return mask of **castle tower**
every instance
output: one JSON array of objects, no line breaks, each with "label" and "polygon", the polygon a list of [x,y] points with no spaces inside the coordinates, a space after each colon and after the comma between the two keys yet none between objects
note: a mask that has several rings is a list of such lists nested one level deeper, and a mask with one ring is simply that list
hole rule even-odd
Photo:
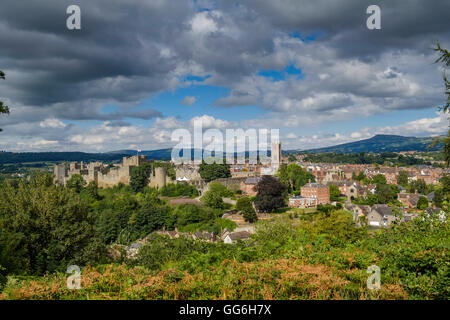
[{"label": "castle tower", "polygon": [[54,182],[57,183],[61,184],[65,184],[66,170],[66,164],[64,163],[60,164],[55,164],[54,167]]},{"label": "castle tower", "polygon": [[159,167],[155,168],[154,182],[153,184],[157,189],[161,188],[166,185],[167,173],[167,168],[163,167]]}]

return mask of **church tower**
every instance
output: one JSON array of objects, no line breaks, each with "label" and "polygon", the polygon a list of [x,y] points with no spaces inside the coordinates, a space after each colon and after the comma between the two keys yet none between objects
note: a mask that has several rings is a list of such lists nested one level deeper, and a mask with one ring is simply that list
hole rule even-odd
[{"label": "church tower", "polygon": [[272,167],[276,167],[278,168],[281,162],[281,142],[273,142],[271,145],[271,163]]}]

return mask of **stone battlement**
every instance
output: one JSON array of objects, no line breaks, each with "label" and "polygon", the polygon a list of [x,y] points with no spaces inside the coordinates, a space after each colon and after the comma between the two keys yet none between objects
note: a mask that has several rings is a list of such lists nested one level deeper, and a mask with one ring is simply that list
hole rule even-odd
[{"label": "stone battlement", "polygon": [[[135,155],[137,156],[124,157],[122,163],[111,168],[110,166],[99,162],[92,162],[88,164],[72,162],[67,167],[66,163],[58,164],[54,166],[54,182],[65,185],[70,178],[75,174],[81,175],[86,182],[89,183],[93,181],[97,183],[99,187],[108,188],[122,183],[129,186],[132,169],[148,161],[147,156],[143,155]],[[170,182],[175,183],[168,177],[166,168],[158,167],[154,171],[149,178],[149,186],[153,187],[160,188]]]}]

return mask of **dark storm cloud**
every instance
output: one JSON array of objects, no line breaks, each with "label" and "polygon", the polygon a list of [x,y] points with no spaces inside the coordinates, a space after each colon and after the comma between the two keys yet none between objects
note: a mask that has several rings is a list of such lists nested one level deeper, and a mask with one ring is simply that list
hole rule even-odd
[{"label": "dark storm cloud", "polygon": [[[356,1],[246,0],[237,2],[226,0],[209,1],[155,0],[150,1],[130,0],[86,0],[80,1],[52,0],[30,1],[2,0],[0,14],[0,69],[7,71],[7,81],[1,83],[0,98],[10,98],[11,103],[43,108],[50,115],[73,120],[119,120],[127,117],[145,119],[162,116],[157,111],[149,110],[136,112],[124,111],[105,114],[100,111],[103,104],[132,105],[154,93],[178,87],[177,78],[192,71],[187,66],[212,74],[209,83],[230,88],[247,76],[251,76],[261,69],[279,69],[284,67],[285,60],[276,58],[275,38],[297,32],[304,36],[319,32],[315,43],[334,49],[340,57],[366,61],[377,60],[385,52],[403,50],[429,54],[429,48],[435,40],[448,41],[450,37],[448,18],[450,1]],[[386,95],[385,91],[365,87],[364,83],[347,84],[331,81],[316,83],[330,92],[347,92],[355,89],[365,96]],[[234,88],[230,97],[216,103],[227,105],[244,105],[260,101],[252,91],[245,88]],[[66,28],[66,7],[77,3],[82,9],[82,31],[71,31]],[[371,31],[366,28],[366,7],[377,3],[382,9],[382,30]],[[191,22],[201,12],[211,25],[201,25],[196,30]],[[286,97],[296,96],[300,91],[289,87],[284,92]],[[395,67],[385,76],[391,80],[397,76]],[[332,108],[335,101],[331,100],[325,110]],[[401,96],[401,93],[393,92],[391,96]],[[336,107],[341,108],[343,103],[337,103]],[[311,93],[316,89],[307,87]],[[263,106],[270,109],[273,105]]]},{"label": "dark storm cloud", "polygon": [[183,1],[155,1],[145,4],[141,1],[76,1],[82,9],[82,30],[71,31],[66,28],[66,8],[74,1],[14,1],[4,0],[0,12],[0,41],[2,48],[0,55],[1,66],[9,72],[7,88],[15,89],[10,97],[24,104],[45,106],[49,104],[87,99],[113,99],[119,102],[135,102],[150,94],[168,88],[167,74],[175,68],[176,59],[161,58],[159,45],[170,41],[192,8]]},{"label": "dark storm cloud", "polygon": [[[320,31],[319,41],[326,41],[336,47],[343,56],[350,55],[357,56],[361,58],[375,57],[382,52],[394,49],[407,49],[418,50],[423,52],[428,50],[432,43],[438,40],[447,41],[450,37],[450,25],[448,17],[450,10],[450,2],[438,0],[421,1],[379,0],[345,0],[339,1],[317,0],[313,1],[303,0],[286,0],[272,1],[244,0],[243,2],[271,22],[274,28],[289,31],[297,30],[305,36]],[[366,29],[366,20],[369,16],[366,12],[368,5],[378,5],[381,9],[381,30],[374,31]],[[231,9],[233,6],[227,1],[222,1],[223,5]]]}]

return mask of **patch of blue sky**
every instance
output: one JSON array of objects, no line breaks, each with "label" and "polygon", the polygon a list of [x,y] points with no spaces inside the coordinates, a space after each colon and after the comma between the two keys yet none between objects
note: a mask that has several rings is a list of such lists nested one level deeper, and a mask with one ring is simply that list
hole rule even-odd
[{"label": "patch of blue sky", "polygon": [[301,40],[306,43],[314,41],[324,35],[325,34],[321,31],[319,30],[310,34],[304,35],[306,34],[303,34],[299,31],[295,31],[289,34],[290,37],[297,38]]},{"label": "patch of blue sky", "polygon": [[211,77],[211,75],[202,76],[188,75],[181,79],[181,81],[186,82],[203,82],[207,79]]},{"label": "patch of blue sky", "polygon": [[278,70],[259,70],[258,75],[270,78],[275,82],[280,81],[282,81],[286,79],[286,75],[295,76],[299,79],[303,78],[302,70],[297,68],[292,64],[287,65],[284,69]]},{"label": "patch of blue sky", "polygon": [[[247,119],[252,119],[266,112],[257,106],[239,106],[225,107],[215,106],[215,102],[219,99],[229,95],[229,89],[220,86],[204,85],[198,84],[180,88],[174,91],[168,91],[154,95],[142,103],[142,107],[152,108],[162,113],[166,117],[173,116],[185,121],[197,116],[208,115],[224,120],[231,121],[237,121]],[[191,105],[185,105],[181,102],[186,96],[195,97],[196,101]]]}]

